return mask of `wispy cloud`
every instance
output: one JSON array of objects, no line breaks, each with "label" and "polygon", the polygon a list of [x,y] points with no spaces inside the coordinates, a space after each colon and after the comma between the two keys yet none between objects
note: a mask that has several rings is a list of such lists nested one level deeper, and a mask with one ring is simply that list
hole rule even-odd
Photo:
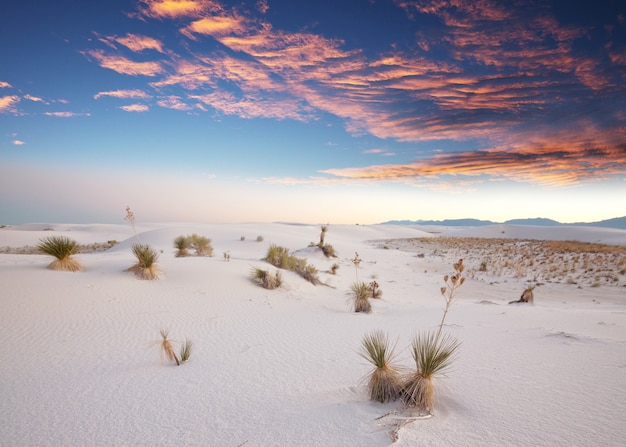
[{"label": "wispy cloud", "polygon": [[16,139],[17,140],[13,140],[12,144],[15,145],[23,145],[27,144],[23,141]]},{"label": "wispy cloud", "polygon": [[136,90],[124,90],[106,91],[100,92],[93,96],[95,100],[99,99],[103,97],[108,97],[121,98],[128,99],[126,98],[137,99],[149,99],[152,97],[144,91],[135,89]]},{"label": "wispy cloud", "polygon": [[0,97],[0,113],[8,112],[9,113],[13,113],[16,111],[15,106],[20,100],[20,97],[16,95],[10,95],[8,96]]},{"label": "wispy cloud", "polygon": [[64,118],[69,118],[83,116],[91,116],[91,114],[89,113],[79,113],[63,111],[59,111],[55,112],[44,112],[44,115],[53,117]]},{"label": "wispy cloud", "polygon": [[0,88],[10,88],[13,86],[7,82],[3,81],[0,81]]},{"label": "wispy cloud", "polygon": [[129,105],[119,106],[120,109],[125,111],[128,112],[145,112],[149,111],[149,107],[147,105],[141,104],[133,104]]},{"label": "wispy cloud", "polygon": [[150,37],[146,36],[142,36],[134,34],[129,33],[125,36],[121,37],[113,36],[109,37],[109,39],[123,45],[131,50],[131,51],[138,52],[149,49],[155,50],[161,53],[164,53],[163,44],[160,40]]},{"label": "wispy cloud", "polygon": [[164,70],[160,62],[156,61],[139,62],[133,61],[125,57],[118,55],[107,55],[101,50],[92,50],[85,53],[98,61],[101,67],[113,70],[121,74],[137,76],[139,75],[153,77],[163,72]]}]

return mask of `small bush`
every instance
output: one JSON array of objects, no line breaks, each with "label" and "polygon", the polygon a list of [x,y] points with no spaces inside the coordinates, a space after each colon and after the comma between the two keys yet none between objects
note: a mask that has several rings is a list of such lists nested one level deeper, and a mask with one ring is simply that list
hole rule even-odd
[{"label": "small bush", "polygon": [[339,264],[335,263],[331,266],[331,270],[330,270],[333,275],[336,275],[339,268],[340,267]]},{"label": "small bush", "polygon": [[362,348],[359,354],[366,360],[374,366],[369,376],[368,385],[371,399],[384,403],[399,397],[402,389],[402,379],[398,368],[393,365],[395,346],[390,346],[389,340],[386,334],[379,330],[375,330],[370,333],[365,335],[362,341]]},{"label": "small bush", "polygon": [[191,340],[186,339],[184,343],[181,345],[180,350],[180,361],[183,362],[187,362],[189,359],[193,349],[193,344]]},{"label": "small bush", "polygon": [[289,254],[288,249],[272,244],[271,244],[267,252],[265,259],[267,262],[276,267],[296,272],[305,279],[315,285],[322,283],[317,276],[318,271],[316,267],[307,263],[306,259],[297,257]]},{"label": "small bush", "polygon": [[206,237],[200,236],[194,233],[189,238],[191,246],[195,251],[197,256],[213,256],[213,248],[211,244],[212,240]]},{"label": "small bush", "polygon": [[402,392],[402,399],[407,406],[412,406],[431,411],[435,400],[433,382],[433,378],[440,376],[448,369],[459,346],[460,342],[454,337],[447,335],[440,337],[431,332],[417,334],[413,340],[411,353],[415,362],[416,370],[405,381]]},{"label": "small bush", "polygon": [[158,278],[161,272],[156,264],[159,254],[153,248],[146,244],[136,243],[132,245],[132,251],[138,262],[126,270],[135,273],[139,278],[149,280],[159,279]]},{"label": "small bush", "polygon": [[175,257],[184,257],[189,255],[189,251],[188,251],[191,246],[191,242],[189,237],[180,235],[174,241],[174,246],[177,250]]},{"label": "small bush", "polygon": [[68,271],[74,272],[82,270],[82,265],[77,261],[70,257],[78,252],[80,246],[77,242],[63,236],[52,236],[41,240],[37,247],[42,252],[56,258],[53,262],[49,264],[48,268],[53,270]]},{"label": "small bush", "polygon": [[161,352],[166,358],[168,360],[177,364],[175,365],[180,365],[180,362],[174,350],[173,346],[171,342],[168,338],[168,332],[164,330],[159,330],[162,338],[161,343]]},{"label": "small bush", "polygon": [[260,285],[266,289],[274,289],[280,287],[282,284],[282,277],[278,271],[273,276],[269,271],[258,268],[253,268],[250,275],[252,280],[256,282]]},{"label": "small bush", "polygon": [[368,286],[363,282],[356,282],[351,285],[351,295],[353,299],[353,304],[354,312],[359,312],[370,313],[372,309],[369,301],[369,297],[370,293]]},{"label": "small bush", "polygon": [[264,237],[262,235],[258,235],[256,239],[257,242],[262,242],[264,241]]}]

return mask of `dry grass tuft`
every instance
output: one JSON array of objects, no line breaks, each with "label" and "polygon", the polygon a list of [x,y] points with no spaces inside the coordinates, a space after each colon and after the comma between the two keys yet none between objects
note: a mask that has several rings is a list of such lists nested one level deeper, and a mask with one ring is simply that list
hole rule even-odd
[{"label": "dry grass tuft", "polygon": [[370,313],[372,310],[371,304],[369,300],[370,296],[370,290],[367,284],[363,282],[356,282],[351,285],[351,290],[350,294],[353,299],[353,304],[354,312],[359,312]]},{"label": "dry grass tuft", "polygon": [[379,330],[375,330],[364,336],[362,342],[362,348],[359,354],[366,360],[374,366],[369,376],[368,385],[371,399],[384,403],[388,401],[397,399],[400,395],[402,387],[402,379],[399,370],[393,363],[395,356],[395,345],[391,346],[387,335]]},{"label": "dry grass tuft", "polygon": [[[180,366],[180,362],[174,350],[173,346],[171,342],[168,338],[168,331],[161,329],[160,334],[162,338],[160,346],[161,346],[161,351],[168,361],[177,363],[175,364]],[[189,354],[191,350],[191,347],[189,347]]]},{"label": "dry grass tuft", "polygon": [[79,251],[79,244],[76,242],[66,237],[60,236],[52,236],[41,240],[37,247],[40,251],[56,258],[53,262],[49,264],[48,268],[54,270],[75,272],[82,270],[82,265],[74,259],[70,257]]},{"label": "dry grass tuft", "polygon": [[426,410],[432,410],[435,401],[433,379],[439,377],[448,369],[459,346],[460,342],[454,337],[447,335],[440,337],[430,331],[417,334],[413,340],[411,352],[416,365],[416,370],[406,380],[403,387],[402,398],[407,406],[414,406]]},{"label": "dry grass tuft", "polygon": [[161,271],[156,264],[158,257],[158,253],[147,244],[136,243],[132,245],[132,251],[138,262],[126,270],[132,272],[133,272],[141,279],[150,280],[154,280],[159,278],[162,272]]},{"label": "dry grass tuft", "polygon": [[269,271],[254,267],[250,274],[251,279],[266,289],[276,289],[282,285],[282,278],[279,272],[277,270],[276,274],[271,274]]}]

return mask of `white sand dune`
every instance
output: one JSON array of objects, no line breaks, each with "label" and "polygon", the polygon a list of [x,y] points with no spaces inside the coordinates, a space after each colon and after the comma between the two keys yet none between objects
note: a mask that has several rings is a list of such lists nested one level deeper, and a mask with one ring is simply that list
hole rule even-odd
[{"label": "white sand dune", "polygon": [[[75,255],[86,269],[78,274],[47,270],[51,258],[43,255],[0,254],[0,329],[1,353],[0,446],[234,446],[622,446],[626,437],[626,276],[616,270],[617,281],[593,287],[553,282],[535,288],[535,305],[508,305],[525,289],[528,277],[481,277],[471,256],[467,257],[469,279],[461,288],[447,318],[445,330],[463,342],[452,369],[437,385],[437,400],[432,417],[412,421],[399,430],[395,444],[389,434],[411,414],[397,402],[382,405],[369,400],[364,378],[370,368],[358,354],[363,334],[379,328],[398,341],[400,363],[413,367],[408,347],[417,331],[437,328],[444,304],[439,289],[460,252],[416,248],[406,241],[389,247],[383,240],[435,236],[421,228],[382,225],[366,226],[331,225],[325,239],[339,254],[330,260],[308,245],[319,241],[320,225],[276,224],[211,225],[175,223],[138,225],[136,237],[128,225],[25,225],[0,229],[0,247],[35,246],[42,236],[65,235],[81,243],[120,241],[111,250]],[[276,270],[261,260],[272,243],[285,247],[317,267],[324,285],[314,286],[292,272],[283,272],[284,287],[265,291],[248,278],[252,266]],[[561,239],[567,230],[536,227],[509,226],[445,231],[446,236],[496,237],[549,238]],[[124,270],[135,262],[129,247],[138,239],[162,251],[158,262],[165,274],[157,281],[140,280]],[[373,301],[372,314],[353,313],[346,295],[357,276],[360,281],[376,279],[383,291],[382,299]],[[173,341],[192,340],[195,348],[189,362],[177,367],[161,358],[157,344],[160,329],[167,329]],[[194,233],[213,239],[214,257],[174,257],[173,238]],[[565,239],[626,244],[626,230],[570,228]],[[350,261],[356,250],[363,261],[357,271]],[[328,272],[334,262],[340,265],[336,276]]]}]

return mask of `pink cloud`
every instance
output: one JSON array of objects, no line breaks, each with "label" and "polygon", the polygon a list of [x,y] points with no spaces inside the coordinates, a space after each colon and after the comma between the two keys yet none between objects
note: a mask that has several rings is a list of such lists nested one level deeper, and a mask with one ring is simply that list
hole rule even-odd
[{"label": "pink cloud", "polygon": [[117,72],[117,73],[136,76],[140,75],[153,77],[163,72],[163,68],[159,62],[152,61],[144,62],[138,62],[132,61],[122,56],[114,55],[105,55],[103,51],[99,50],[93,50],[86,53],[99,62],[101,67],[110,69]]},{"label": "pink cloud", "polygon": [[148,99],[152,97],[143,91],[135,89],[136,90],[125,90],[105,91],[97,93],[94,97],[96,100],[106,96],[118,98],[131,98]]},{"label": "pink cloud", "polygon": [[0,81],[0,88],[9,88],[13,87],[9,83],[4,81]]},{"label": "pink cloud", "polygon": [[133,104],[129,105],[119,106],[120,109],[125,111],[128,112],[146,112],[150,109],[147,105],[139,104]]},{"label": "pink cloud", "polygon": [[11,113],[15,112],[15,110],[14,106],[20,101],[20,97],[16,95],[12,95],[8,96],[0,97],[0,113],[7,112],[11,112]]},{"label": "pink cloud", "polygon": [[123,37],[109,37],[109,39],[119,43],[125,46],[131,50],[131,51],[138,52],[148,49],[152,49],[162,53],[164,52],[163,45],[161,41],[150,37],[137,35],[129,33]]},{"label": "pink cloud", "polygon": [[25,145],[26,143],[24,141],[18,140],[17,139],[13,141],[12,144],[17,145]]},{"label": "pink cloud", "polygon": [[89,113],[85,113],[65,112],[44,112],[44,115],[54,117],[64,118],[68,118],[80,116],[91,116],[91,114]]}]

